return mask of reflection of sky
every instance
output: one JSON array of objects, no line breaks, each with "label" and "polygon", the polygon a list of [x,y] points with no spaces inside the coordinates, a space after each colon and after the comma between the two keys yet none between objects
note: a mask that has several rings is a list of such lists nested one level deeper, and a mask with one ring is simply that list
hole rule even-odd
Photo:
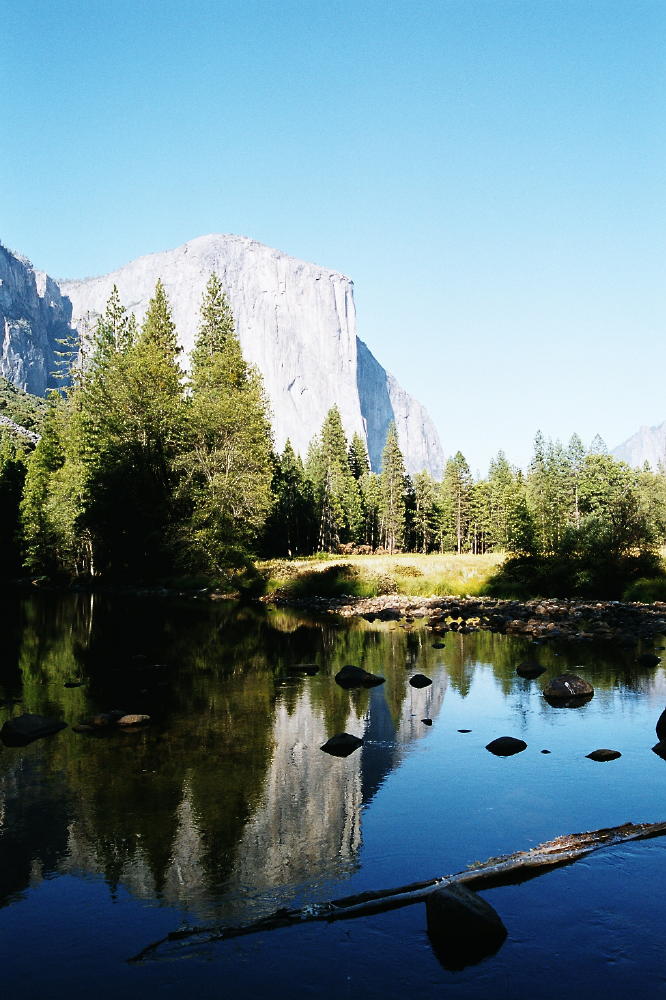
[{"label": "reflection of sky", "polygon": [[[355,647],[355,631],[305,625],[296,630],[286,615],[284,632],[268,631],[263,655],[258,645],[248,677],[250,725],[269,721],[270,752],[259,761],[261,781],[249,815],[239,822],[232,863],[221,884],[210,871],[211,845],[203,801],[195,796],[197,767],[216,768],[220,780],[206,786],[210,795],[224,797],[231,762],[210,760],[210,748],[189,746],[172,831],[165,831],[166,865],[161,905],[168,908],[167,928],[179,924],[181,907],[190,920],[225,913],[239,920],[286,905],[387,886],[459,870],[472,861],[530,846],[559,834],[624,822],[661,819],[666,789],[666,764],[650,752],[665,685],[664,670],[635,672],[633,653],[625,659],[611,646],[536,650],[549,673],[534,682],[516,677],[515,665],[535,651],[524,640],[484,634],[447,637],[444,650],[435,650],[426,630],[369,632],[369,644]],[[134,920],[139,944],[162,932],[149,853],[139,839],[134,846],[113,842],[102,814],[88,809],[89,785],[76,783],[79,770],[103,784],[122,747],[143,747],[157,775],[179,765],[157,725],[133,743],[77,742],[69,731],[20,751],[5,749],[0,754],[0,854],[5,870],[19,873],[7,890],[25,894],[0,913],[0,934],[12,935],[25,911],[33,914],[44,935],[55,935],[65,956],[67,928],[53,928],[53,910],[69,913],[77,898],[93,899],[116,946],[124,933],[113,921]],[[164,733],[193,732],[200,712],[232,712],[234,692],[240,720],[244,690],[241,657],[230,675],[189,671],[186,661],[172,678],[175,688]],[[540,692],[547,677],[576,668],[596,686],[595,698],[581,709],[556,709],[546,703]],[[334,672],[360,648],[365,666],[386,673],[386,684],[366,692],[343,692],[333,681]],[[330,758],[318,749],[331,733],[326,713],[339,706],[347,731],[365,735],[365,747],[345,759]],[[98,880],[109,858],[125,858],[116,871],[115,899],[62,872]],[[315,678],[286,678],[273,668],[277,648],[283,663],[317,660],[323,668]],[[502,735],[521,737],[529,745],[525,752],[505,760],[488,754],[485,744]],[[61,682],[72,664],[58,646],[58,671],[49,679],[48,698],[84,698],[84,689],[65,691]],[[621,750],[621,760],[602,765],[584,757],[600,746]],[[433,678],[433,686],[417,690],[407,680],[417,670]],[[132,830],[132,811],[150,807],[127,797],[127,831]],[[24,679],[26,696],[41,696],[33,674]],[[276,698],[256,699],[268,679],[275,686]],[[143,903],[141,926],[128,887]],[[42,874],[61,875],[52,886],[41,886]],[[196,701],[189,701],[191,676],[196,676]],[[64,769],[68,747],[80,753]]]}]

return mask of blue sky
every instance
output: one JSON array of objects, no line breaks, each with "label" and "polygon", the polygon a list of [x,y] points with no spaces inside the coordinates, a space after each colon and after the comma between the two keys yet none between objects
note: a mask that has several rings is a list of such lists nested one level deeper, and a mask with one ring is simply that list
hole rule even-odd
[{"label": "blue sky", "polygon": [[55,276],[78,277],[107,271],[145,253],[165,249],[212,231],[239,233],[350,275],[355,281],[359,333],[383,364],[431,411],[447,453],[460,449],[481,472],[500,447],[519,465],[528,461],[535,430],[566,439],[575,430],[587,441],[598,431],[613,447],[641,425],[666,421],[664,263],[666,223],[666,3],[596,0],[350,2],[111,0],[0,0],[2,189],[1,240]]}]

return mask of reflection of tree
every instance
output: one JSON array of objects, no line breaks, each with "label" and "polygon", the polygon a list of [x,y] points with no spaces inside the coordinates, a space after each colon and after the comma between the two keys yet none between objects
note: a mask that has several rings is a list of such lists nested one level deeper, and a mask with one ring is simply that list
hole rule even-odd
[{"label": "reflection of tree", "polygon": [[[150,713],[153,723],[145,731],[95,738],[67,731],[22,750],[5,750],[0,759],[0,899],[20,891],[42,869],[101,871],[113,890],[121,882],[138,894],[208,911],[222,895],[245,899],[248,892],[296,892],[299,884],[340,876],[354,867],[361,836],[359,811],[399,762],[407,743],[426,734],[421,718],[439,713],[447,683],[466,697],[478,664],[488,665],[502,690],[519,703],[528,686],[514,675],[516,664],[534,654],[549,670],[560,673],[581,663],[597,688],[645,687],[653,671],[638,671],[632,654],[616,649],[596,657],[590,645],[536,648],[526,640],[484,633],[446,634],[444,649],[433,649],[434,636],[421,627],[349,625],[310,620],[287,612],[203,602],[182,603],[74,595],[5,600],[6,642],[0,676],[2,700],[22,692],[22,710],[57,715],[71,724],[93,713],[114,708]],[[348,662],[387,678],[381,688],[346,691],[333,682],[334,674]],[[346,730],[367,738],[363,749],[345,760],[332,760],[317,749],[329,735]],[[433,677],[433,686],[417,693],[406,682],[416,670]],[[290,673],[289,666],[316,661],[321,672],[312,678]],[[81,675],[85,686],[67,689],[64,682]]]}]

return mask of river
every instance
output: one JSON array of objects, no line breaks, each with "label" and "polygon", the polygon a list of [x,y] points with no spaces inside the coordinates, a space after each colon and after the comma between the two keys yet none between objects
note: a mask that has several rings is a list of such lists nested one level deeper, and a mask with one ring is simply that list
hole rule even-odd
[{"label": "river", "polygon": [[[457,972],[444,968],[429,945],[423,905],[337,924],[312,924],[210,944],[191,942],[169,947],[139,965],[126,961],[146,944],[181,926],[246,923],[277,910],[455,872],[478,860],[527,848],[561,834],[625,823],[666,820],[666,762],[651,752],[655,722],[666,704],[666,673],[637,666],[635,650],[607,642],[533,645],[525,639],[487,633],[447,634],[442,649],[422,623],[339,623],[287,611],[222,603],[77,594],[20,596],[3,593],[0,726],[10,716],[30,711],[64,719],[69,728],[24,747],[0,748],[0,950],[3,987],[11,998],[70,997],[83,989],[101,998],[170,995],[201,997],[437,997],[547,1000],[567,995],[588,1000],[657,995],[666,988],[663,942],[666,902],[661,875],[666,859],[666,838],[613,848],[524,884],[484,892],[507,927],[508,937],[497,954]],[[577,709],[553,708],[540,693],[545,679],[567,671],[581,673],[596,689],[591,702]],[[146,728],[91,736],[70,728],[93,714],[115,709],[151,715]],[[333,676],[346,663],[384,675],[386,683],[370,690],[343,690]],[[344,731],[364,738],[363,746],[345,759],[319,750],[329,736]],[[507,735],[523,739],[528,749],[512,758],[496,758],[484,748],[493,738]],[[516,664],[536,655],[548,672],[537,681],[518,678]],[[619,750],[623,757],[605,764],[585,757],[601,746]],[[414,689],[408,680],[417,671],[433,679],[430,687]],[[320,666],[315,677],[289,671],[303,662]]]}]

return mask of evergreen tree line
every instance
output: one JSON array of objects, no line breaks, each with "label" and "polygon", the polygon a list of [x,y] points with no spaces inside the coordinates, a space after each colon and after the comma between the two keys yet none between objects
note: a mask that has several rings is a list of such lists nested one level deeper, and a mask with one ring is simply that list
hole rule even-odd
[{"label": "evergreen tree line", "polygon": [[446,462],[439,482],[426,471],[408,476],[394,424],[389,428],[379,473],[372,472],[365,443],[358,433],[347,441],[338,409],[333,406],[302,460],[287,440],[281,455],[273,449],[267,402],[259,373],[244,360],[220,279],[212,275],[202,299],[200,324],[186,376],[181,366],[177,334],[164,288],[159,280],[141,327],[123,306],[114,288],[82,363],[72,370],[70,387],[50,394],[39,445],[33,450],[5,435],[0,441],[0,521],[2,539],[0,574],[15,575],[22,568],[51,576],[150,579],[187,574],[217,576],[231,567],[249,566],[251,555],[293,556],[325,551],[396,551],[474,553],[506,551],[523,558],[599,564],[640,551],[653,551],[666,541],[666,468],[635,470],[611,457],[598,437],[587,450],[575,434],[566,447],[537,433],[532,460],[526,474],[511,465],[502,451],[492,460],[486,478],[475,478],[460,451]]},{"label": "evergreen tree line", "polygon": [[565,448],[559,441],[545,441],[540,431],[535,438],[533,458],[526,474],[511,465],[502,451],[492,460],[486,478],[474,478],[465,457],[459,452],[447,461],[439,482],[426,471],[407,476],[394,425],[390,428],[379,475],[371,472],[365,444],[356,433],[348,446],[337,409],[331,409],[318,436],[312,441],[305,462],[296,456],[289,442],[276,460],[273,484],[274,506],[269,517],[266,543],[271,553],[292,555],[343,549],[430,552],[485,553],[499,550],[546,559],[594,544],[606,553],[616,554],[653,547],[666,543],[666,468],[653,471],[647,464],[640,472],[612,458],[598,436],[587,451],[576,434]]}]

